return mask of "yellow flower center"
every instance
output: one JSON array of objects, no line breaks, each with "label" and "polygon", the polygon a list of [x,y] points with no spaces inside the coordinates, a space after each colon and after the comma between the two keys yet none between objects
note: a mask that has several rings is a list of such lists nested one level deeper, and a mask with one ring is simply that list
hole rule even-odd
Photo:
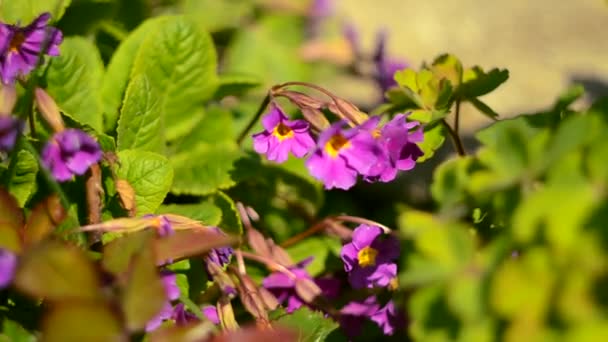
[{"label": "yellow flower center", "polygon": [[341,134],[334,134],[328,141],[325,145],[325,149],[326,153],[330,155],[334,159],[338,154],[341,149],[350,147],[350,143],[348,139],[346,138]]},{"label": "yellow flower center", "polygon": [[13,52],[17,52],[26,39],[26,36],[21,32],[16,32],[13,36],[10,42],[9,47],[10,51]]},{"label": "yellow flower center", "polygon": [[378,252],[377,250],[368,246],[360,250],[357,255],[359,265],[362,267],[373,266],[375,265]]},{"label": "yellow flower center", "polygon": [[274,129],[272,134],[280,141],[290,138],[294,136],[294,133],[292,129],[282,123],[279,123]]},{"label": "yellow flower center", "polygon": [[374,129],[371,133],[374,139],[377,139],[381,137],[381,130],[379,129]]}]

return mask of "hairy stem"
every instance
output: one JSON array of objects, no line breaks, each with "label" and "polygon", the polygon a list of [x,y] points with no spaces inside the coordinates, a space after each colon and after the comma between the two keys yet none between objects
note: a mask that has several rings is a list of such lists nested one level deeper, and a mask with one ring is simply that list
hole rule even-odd
[{"label": "hairy stem", "polygon": [[282,265],[267,257],[252,253],[251,252],[241,251],[240,253],[244,258],[259,262],[265,265],[270,269],[279,271],[287,275],[292,279],[296,279],[296,275],[290,270],[286,267]]},{"label": "hairy stem", "polygon": [[254,116],[249,122],[246,127],[242,130],[237,139],[237,144],[240,146],[245,138],[258,120],[261,116],[270,102],[271,97],[268,93],[263,100],[258,110]]}]

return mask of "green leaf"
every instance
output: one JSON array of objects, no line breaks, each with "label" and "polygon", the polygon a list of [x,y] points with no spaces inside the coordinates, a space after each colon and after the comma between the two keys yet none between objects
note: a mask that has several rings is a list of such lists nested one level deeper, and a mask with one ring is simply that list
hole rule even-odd
[{"label": "green leaf", "polygon": [[291,15],[268,15],[258,20],[254,26],[247,30],[238,30],[227,49],[224,64],[224,70],[229,73],[253,73],[263,79],[264,87],[296,79],[303,81],[308,80],[313,67],[308,63],[304,63],[299,54],[299,49],[304,40],[304,34],[300,27],[301,17]]},{"label": "green leaf", "polygon": [[124,179],[135,189],[136,207],[137,213],[144,214],[155,212],[162,202],[171,187],[174,173],[167,159],[160,155],[151,152],[135,150],[123,150],[118,153],[118,157],[120,161],[120,166],[117,171],[117,177]]},{"label": "green leaf", "polygon": [[222,142],[230,142],[236,140],[232,128],[233,124],[232,113],[228,110],[217,105],[212,105],[207,109],[202,118],[189,134],[176,143],[175,154],[188,153],[197,147],[200,143],[216,144]]},{"label": "green leaf", "polygon": [[222,217],[222,210],[213,203],[212,200],[207,200],[196,204],[178,204],[162,205],[157,211],[158,214],[168,213],[185,216],[201,222],[205,225],[216,226],[220,224]]},{"label": "green leaf", "polygon": [[117,150],[136,149],[160,153],[164,152],[165,146],[165,142],[163,138],[163,131],[159,96],[154,88],[152,88],[146,76],[143,74],[137,76],[130,81],[125,94],[117,129]]},{"label": "green leaf", "polygon": [[34,156],[29,152],[25,150],[21,150],[16,154],[17,161],[15,165],[14,173],[10,179],[8,186],[10,192],[16,199],[20,207],[23,207],[34,192],[36,188],[36,177],[38,170],[38,163],[35,156]]},{"label": "green leaf", "polygon": [[36,336],[25,329],[18,323],[14,321],[8,319],[4,319],[2,326],[2,334],[0,334],[0,341],[4,341],[4,336],[8,339],[5,341],[16,342],[33,342],[37,341]]},{"label": "green leaf", "polygon": [[141,73],[147,76],[151,86],[155,89],[160,96],[159,100],[162,112],[165,128],[165,136],[167,140],[172,140],[189,132],[199,119],[194,114],[206,100],[212,97],[217,87],[218,81],[216,70],[217,66],[216,55],[212,40],[208,33],[201,30],[191,21],[183,17],[171,17],[162,23],[159,30],[151,32],[142,42],[136,56],[131,73],[131,78]]},{"label": "green leaf", "polygon": [[66,9],[70,4],[72,0],[47,0],[43,1],[37,0],[4,0],[0,2],[0,17],[3,22],[14,24],[19,22],[23,25],[29,24],[33,20],[41,14],[48,11],[52,16],[51,20],[58,21],[62,16]]},{"label": "green leaf", "polygon": [[118,47],[109,63],[105,74],[103,80],[101,91],[101,95],[103,102],[104,124],[104,130],[108,132],[115,129],[123,99],[125,93],[130,79],[135,57],[142,42],[148,34],[159,29],[163,21],[167,20],[167,17],[157,17],[145,21],[124,40]]},{"label": "green leaf", "polygon": [[101,294],[98,276],[94,267],[84,252],[78,248],[56,242],[48,242],[36,247],[23,256],[16,274],[14,282],[18,289],[35,297],[43,297],[51,301],[68,300],[92,300],[100,298]]},{"label": "green leaf", "polygon": [[231,187],[236,184],[231,175],[234,168],[234,163],[242,154],[234,143],[221,143],[213,145],[202,143],[188,153],[182,153],[171,158],[171,164],[175,171],[175,178],[173,186],[171,188],[171,192],[177,194],[202,195],[207,195]]},{"label": "green leaf", "polygon": [[199,25],[204,29],[213,32],[239,27],[244,19],[254,10],[252,2],[245,0],[219,1],[210,0],[182,0],[181,5],[182,13],[187,13],[196,18]]},{"label": "green leaf", "polygon": [[436,150],[438,150],[443,144],[445,140],[445,129],[441,124],[437,124],[427,130],[425,127],[424,140],[417,144],[423,152],[423,156],[417,159],[417,162],[423,162],[427,160],[433,156]]},{"label": "green leaf", "polygon": [[70,341],[120,341],[128,338],[123,334],[121,323],[113,309],[108,307],[104,302],[92,302],[64,302],[52,307],[50,311],[44,320],[42,330],[45,341],[55,342]]},{"label": "green leaf", "polygon": [[143,329],[148,321],[156,316],[160,311],[167,300],[163,284],[157,272],[155,259],[149,244],[144,244],[143,248],[134,257],[132,261],[132,265],[126,286],[124,290],[121,302],[125,315],[127,326],[131,331],[135,331]]},{"label": "green leaf", "polygon": [[467,157],[449,160],[441,164],[435,171],[433,177],[433,182],[431,188],[431,192],[436,202],[442,207],[448,207],[460,204],[465,200],[466,192],[466,187],[471,170],[471,166],[473,162],[473,157]]},{"label": "green leaf", "polygon": [[509,74],[508,70],[495,68],[486,73],[482,68],[475,66],[464,71],[463,76],[463,82],[457,91],[457,96],[463,99],[469,99],[481,96],[491,92],[503,83],[509,78]]},{"label": "green leaf", "polygon": [[219,78],[219,86],[215,93],[213,97],[216,99],[220,99],[229,96],[237,96],[241,95],[247,91],[260,85],[262,82],[259,77],[252,75],[244,73],[228,73],[226,74],[221,74]]},{"label": "green leaf", "polygon": [[491,108],[486,104],[480,100],[476,98],[472,98],[468,100],[473,106],[483,114],[491,119],[496,120],[497,117],[498,119],[499,114],[497,113]]},{"label": "green leaf", "polygon": [[439,79],[444,78],[450,81],[450,82],[454,87],[458,87],[462,81],[463,73],[463,69],[462,65],[460,61],[457,57],[451,54],[443,54],[438,57],[434,60],[432,64],[431,69],[434,75]]},{"label": "green leaf", "polygon": [[275,322],[280,325],[297,330],[298,341],[303,342],[316,342],[325,341],[332,332],[338,328],[338,323],[329,318],[324,317],[323,313],[319,311],[313,311],[305,306],[289,314],[282,313],[282,315],[275,319]]},{"label": "green leaf", "polygon": [[61,56],[52,58],[46,75],[47,89],[62,111],[66,112],[80,122],[89,125],[97,131],[102,132],[103,122],[100,92],[104,70],[103,63],[96,46],[87,39],[80,37],[68,37],[61,43]]}]

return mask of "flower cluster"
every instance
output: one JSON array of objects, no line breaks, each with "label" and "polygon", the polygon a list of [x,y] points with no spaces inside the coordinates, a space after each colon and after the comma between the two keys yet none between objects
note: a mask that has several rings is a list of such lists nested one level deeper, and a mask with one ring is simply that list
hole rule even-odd
[{"label": "flower cluster", "polygon": [[62,41],[62,33],[55,28],[47,26],[51,17],[49,13],[44,13],[38,17],[30,24],[24,27],[2,23],[0,23],[0,77],[4,84],[13,84],[18,77],[25,76],[35,69],[38,63],[39,55],[44,54],[55,56],[59,55],[59,45]]},{"label": "flower cluster", "polygon": [[269,160],[279,162],[287,160],[289,152],[299,158],[309,155],[306,165],[311,175],[323,182],[326,189],[338,188],[346,190],[354,186],[359,175],[369,182],[389,182],[396,178],[398,170],[406,171],[414,168],[416,160],[424,154],[417,144],[423,140],[422,130],[418,122],[408,122],[404,114],[397,115],[385,125],[380,126],[380,116],[371,117],[363,124],[348,128],[346,121],[342,120],[331,125],[318,135],[316,145],[312,137],[308,123],[303,120],[290,120],[277,104],[273,104],[270,111],[262,120],[265,131],[253,135],[254,148],[256,152],[266,155]]},{"label": "flower cluster", "polygon": [[382,330],[385,335],[392,335],[396,329],[402,327],[403,317],[397,310],[392,300],[382,306],[378,303],[376,297],[372,296],[362,301],[354,301],[347,304],[340,311],[340,324],[342,328],[348,336],[353,337],[360,335],[365,320],[369,319],[378,325]]},{"label": "flower cluster", "polygon": [[392,236],[383,234],[382,229],[376,226],[365,225],[361,225],[353,231],[352,241],[344,245],[341,252],[341,258],[344,262],[345,270],[348,274],[350,282],[354,289],[384,287],[391,286],[396,281],[397,271],[397,266],[395,262],[399,255],[399,244],[397,239]]}]

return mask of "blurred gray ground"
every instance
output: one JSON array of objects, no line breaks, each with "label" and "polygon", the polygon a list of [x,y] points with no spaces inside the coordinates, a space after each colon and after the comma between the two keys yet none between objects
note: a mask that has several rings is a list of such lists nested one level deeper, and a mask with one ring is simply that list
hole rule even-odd
[{"label": "blurred gray ground", "polygon": [[[423,61],[430,61],[440,53],[451,52],[458,56],[465,66],[479,65],[486,69],[497,67],[510,69],[510,79],[493,93],[482,99],[503,116],[512,115],[543,109],[551,105],[559,93],[575,80],[583,81],[593,91],[608,93],[608,38],[606,34],[608,23],[608,6],[604,0],[505,0],[499,1],[471,0],[336,0],[339,15],[356,24],[361,31],[365,46],[371,47],[377,29],[386,28],[390,33],[389,49],[394,55],[407,58],[415,68]],[[467,115],[465,107],[463,127],[469,131],[489,122],[480,115]]]}]

